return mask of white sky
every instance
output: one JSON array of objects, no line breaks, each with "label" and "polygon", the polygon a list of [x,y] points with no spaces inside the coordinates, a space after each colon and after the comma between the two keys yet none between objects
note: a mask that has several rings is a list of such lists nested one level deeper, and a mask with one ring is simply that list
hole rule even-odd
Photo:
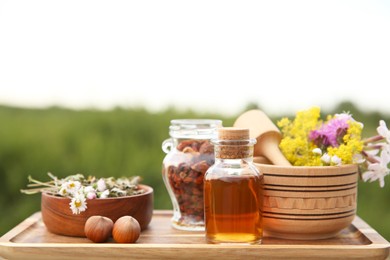
[{"label": "white sky", "polygon": [[0,103],[24,106],[36,106],[59,105],[78,108],[88,107],[109,108],[118,105],[126,107],[141,105],[153,110],[163,109],[169,105],[183,108],[232,114],[239,112],[250,102],[255,102],[270,113],[291,112],[316,105],[326,108],[348,98],[364,109],[390,112],[390,98],[384,92],[390,85],[390,1],[340,1],[256,1],[168,0],[82,1],[0,0]]}]

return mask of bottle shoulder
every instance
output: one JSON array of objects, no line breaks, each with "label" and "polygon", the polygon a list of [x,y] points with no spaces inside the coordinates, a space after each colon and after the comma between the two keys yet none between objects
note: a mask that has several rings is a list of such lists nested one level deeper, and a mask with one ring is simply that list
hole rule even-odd
[{"label": "bottle shoulder", "polygon": [[205,175],[205,179],[213,177],[212,178],[220,176],[230,176],[228,175],[235,176],[249,176],[262,177],[262,175],[252,162],[247,162],[235,163],[223,161],[218,161],[208,169]]}]

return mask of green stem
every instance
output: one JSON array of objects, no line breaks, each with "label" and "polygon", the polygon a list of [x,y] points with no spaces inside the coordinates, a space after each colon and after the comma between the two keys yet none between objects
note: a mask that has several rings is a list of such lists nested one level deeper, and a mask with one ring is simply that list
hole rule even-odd
[{"label": "green stem", "polygon": [[30,176],[28,176],[29,183],[30,182],[36,183],[32,186],[36,186],[36,184],[48,187],[58,187],[56,186],[48,183],[51,183],[49,182],[42,182],[34,179]]},{"label": "green stem", "polygon": [[20,192],[26,194],[30,195],[33,194],[34,194],[45,191],[50,191],[54,192],[55,190],[56,189],[42,188],[37,188],[35,189],[21,189]]}]

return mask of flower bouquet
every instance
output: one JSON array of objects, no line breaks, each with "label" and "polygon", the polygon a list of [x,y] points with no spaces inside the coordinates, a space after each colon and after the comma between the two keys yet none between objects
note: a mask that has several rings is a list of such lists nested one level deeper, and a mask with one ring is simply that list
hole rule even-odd
[{"label": "flower bouquet", "polygon": [[363,123],[357,121],[348,113],[337,114],[333,116],[329,115],[326,121],[320,120],[320,110],[317,106],[308,110],[298,112],[295,119],[292,121],[287,118],[281,119],[278,123],[282,133],[283,137],[280,144],[280,149],[293,166],[325,166],[336,165],[357,164],[360,172],[364,181],[379,181],[380,187],[384,187],[384,177],[390,173],[388,166],[390,162],[390,132],[387,127],[385,122],[381,120],[377,129],[378,135],[368,138],[362,140]]}]

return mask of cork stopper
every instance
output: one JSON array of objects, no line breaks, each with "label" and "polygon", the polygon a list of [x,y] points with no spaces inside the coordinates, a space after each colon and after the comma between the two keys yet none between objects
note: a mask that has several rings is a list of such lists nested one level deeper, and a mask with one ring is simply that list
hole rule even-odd
[{"label": "cork stopper", "polygon": [[250,137],[249,133],[249,129],[247,128],[228,127],[225,127],[218,129],[218,139],[223,140],[248,140]]},{"label": "cork stopper", "polygon": [[256,141],[254,139],[250,139],[250,133],[248,128],[227,127],[223,127],[218,129],[218,141],[214,142],[215,146],[215,154],[216,158],[229,159],[235,159],[248,158],[253,156],[253,145]]}]

